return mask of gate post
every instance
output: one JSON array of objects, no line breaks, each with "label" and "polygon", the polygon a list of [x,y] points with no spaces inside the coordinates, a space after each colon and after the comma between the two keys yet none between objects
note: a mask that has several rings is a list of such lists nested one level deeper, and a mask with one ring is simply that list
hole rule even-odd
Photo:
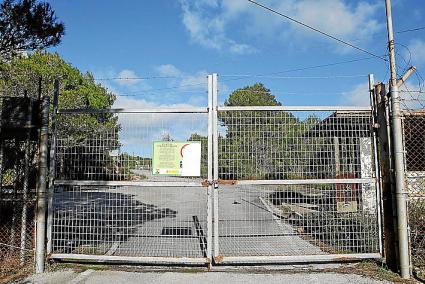
[{"label": "gate post", "polygon": [[[26,129],[27,133],[25,137],[24,146],[24,159],[23,182],[23,193],[22,200],[21,223],[20,246],[20,266],[24,265],[25,259],[25,255],[27,236],[27,231],[28,199],[29,187],[30,155],[30,149],[31,145],[30,141],[32,121],[32,116],[33,110],[31,101],[28,99],[28,107],[26,110],[26,125],[28,128]],[[23,97],[28,98],[27,92],[26,90]]]},{"label": "gate post", "polygon": [[46,218],[46,207],[47,203],[46,196],[47,163],[48,147],[48,136],[49,114],[49,97],[45,96],[42,100],[41,109],[42,119],[40,135],[39,158],[39,172],[37,188],[37,196],[36,219],[36,273],[40,273],[44,272],[45,260]]},{"label": "gate post", "polygon": [[54,84],[53,105],[53,110],[51,119],[52,123],[51,128],[51,140],[49,158],[50,158],[49,171],[48,197],[48,203],[47,210],[48,208],[47,225],[47,254],[49,255],[52,251],[52,234],[53,212],[52,208],[53,204],[53,193],[54,189],[55,169],[56,166],[55,161],[56,137],[56,120],[58,109],[59,87],[59,81],[55,80]]},{"label": "gate post", "polygon": [[392,163],[391,142],[390,135],[391,137],[389,114],[389,102],[386,91],[385,84],[380,83],[374,86],[374,105],[376,120],[379,126],[377,129],[378,143],[378,148],[377,148],[379,160],[379,170],[378,174],[380,175],[382,205],[384,238],[384,255],[387,266],[393,271],[397,273],[397,241],[395,227],[396,222],[394,190],[394,183],[391,170],[393,168]]},{"label": "gate post", "polygon": [[382,224],[382,191],[381,186],[382,184],[380,171],[380,164],[378,154],[378,137],[377,133],[379,128],[377,120],[377,103],[375,93],[375,87],[374,78],[373,74],[369,74],[369,88],[371,111],[372,125],[373,149],[373,158],[375,161],[374,175],[375,181],[376,202],[377,206],[376,210],[378,221],[379,243],[379,250],[381,255],[385,254],[384,253],[383,245]]},{"label": "gate post", "polygon": [[214,204],[214,258],[219,256],[219,217],[218,213],[219,209],[218,186],[218,134],[218,112],[217,108],[218,92],[218,76],[216,72],[212,76],[212,103],[213,113],[212,117],[213,137],[213,172]]},{"label": "gate post", "polygon": [[213,180],[213,95],[212,86],[213,80],[212,75],[207,75],[208,85],[208,177],[207,207],[207,229],[208,233],[207,240],[207,257],[209,260],[211,266],[212,261],[213,225],[212,227],[213,217],[213,202],[212,196],[214,183]]}]

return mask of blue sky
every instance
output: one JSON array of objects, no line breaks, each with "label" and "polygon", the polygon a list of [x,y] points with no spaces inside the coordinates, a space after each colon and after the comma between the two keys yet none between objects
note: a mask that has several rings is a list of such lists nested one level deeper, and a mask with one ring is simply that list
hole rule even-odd
[{"label": "blue sky", "polygon": [[[214,72],[219,74],[220,101],[223,102],[231,90],[258,82],[263,82],[284,105],[364,105],[368,103],[367,74],[374,73],[376,81],[388,81],[388,63],[344,46],[250,4],[245,0],[220,0],[92,1],[75,0],[71,1],[49,1],[59,17],[66,25],[66,33],[61,44],[53,49],[80,70],[93,72],[96,78],[135,77],[173,77],[147,80],[98,80],[119,95],[115,106],[129,107],[189,105],[206,106],[206,74]],[[386,55],[386,30],[384,0],[257,0],[262,3],[379,55]],[[417,66],[419,71],[425,73],[425,29],[419,31],[396,34],[399,69],[401,74],[409,63]],[[394,28],[398,31],[425,26],[425,0],[393,0]],[[289,70],[306,67],[353,60],[357,62],[299,71],[283,72]],[[243,76],[238,75],[272,74],[283,71],[272,78]],[[415,75],[409,83],[411,89],[418,89],[418,82]]]},{"label": "blue sky", "polygon": [[[198,105],[204,104],[206,86],[202,84],[207,73],[216,72],[220,74],[220,89],[221,101],[233,89],[257,82],[262,82],[269,87],[283,104],[360,104],[361,95],[357,94],[366,83],[368,73],[374,73],[377,80],[388,80],[386,63],[377,59],[366,59],[358,62],[295,72],[283,73],[279,76],[293,77],[354,76],[350,78],[317,79],[249,78],[231,81],[227,75],[252,74],[266,74],[304,67],[364,58],[370,56],[348,48],[258,8],[244,0],[203,0],[113,1],[75,1],[50,1],[58,16],[66,24],[66,34],[61,45],[53,49],[63,56],[66,60],[83,71],[90,71],[100,78],[146,76],[174,76],[182,78],[142,80],[100,81],[118,93],[126,94],[128,100],[145,100],[161,104],[187,103]],[[285,1],[260,0],[265,4],[380,55],[386,53],[386,33],[384,1],[322,0],[289,0]],[[425,26],[425,6],[423,0],[396,0],[393,5],[395,31]],[[396,35],[398,54],[398,61],[400,70],[407,66],[401,57],[409,58],[406,45],[412,54],[412,62],[421,71],[425,62],[425,30]],[[187,87],[169,89],[183,85]],[[197,83],[201,85],[188,86]]]}]

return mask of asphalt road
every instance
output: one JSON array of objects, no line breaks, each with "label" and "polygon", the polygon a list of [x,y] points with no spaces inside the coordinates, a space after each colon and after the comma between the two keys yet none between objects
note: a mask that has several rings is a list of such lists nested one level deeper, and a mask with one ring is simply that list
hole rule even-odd
[{"label": "asphalt road", "polygon": [[282,255],[325,254],[320,249],[299,237],[293,227],[287,223],[273,215],[261,200],[267,198],[269,194],[273,193],[273,187],[255,186],[245,186],[241,187],[229,186],[222,186],[219,192],[219,210],[220,254],[226,256],[255,256]]},{"label": "asphalt road", "polygon": [[[205,257],[206,251],[205,243],[207,234],[207,189],[202,187],[153,187],[149,188],[143,187],[128,186],[115,189],[83,190],[64,193],[56,196],[57,211],[63,211],[57,221],[64,226],[55,228],[59,231],[68,231],[61,238],[72,238],[77,246],[91,246],[96,242],[96,254],[102,254],[128,256],[194,257]],[[265,198],[272,192],[273,188],[250,186],[221,186],[219,190],[219,254],[225,256],[250,256],[324,254],[320,249],[298,236],[291,226],[273,215],[263,203],[259,197]],[[94,226],[109,227],[106,231],[99,232]],[[104,220],[99,223],[89,223],[93,220]],[[66,218],[74,220],[66,223]]]},{"label": "asphalt road", "polygon": [[345,283],[368,283],[366,284],[391,283],[386,281],[379,281],[357,275],[349,274],[325,273],[268,273],[208,272],[187,273],[177,272],[135,272],[113,271],[101,271],[89,270],[79,273],[70,270],[64,271],[34,275],[24,280],[16,283],[41,283],[46,284],[55,283],[64,283],[74,284],[78,283],[97,284],[122,283],[130,284],[133,283],[171,283],[175,284],[198,283],[231,283],[235,284],[239,283],[244,284],[271,283],[269,284],[296,283],[321,283],[325,284],[330,283],[336,284]]}]

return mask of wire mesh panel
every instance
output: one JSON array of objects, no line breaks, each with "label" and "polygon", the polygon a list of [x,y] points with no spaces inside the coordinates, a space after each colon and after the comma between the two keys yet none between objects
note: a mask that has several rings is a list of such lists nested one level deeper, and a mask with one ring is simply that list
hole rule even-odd
[{"label": "wire mesh panel", "polygon": [[283,256],[307,256],[311,255],[366,254],[380,255],[379,198],[376,186],[373,141],[371,129],[371,112],[366,110],[334,110],[318,111],[313,108],[289,108],[223,107],[218,110],[218,175],[219,179],[218,200],[218,256],[227,257],[266,257]]},{"label": "wire mesh panel", "polygon": [[[153,258],[182,259],[187,258],[202,259],[205,263],[207,256],[208,222],[207,218],[208,196],[208,183],[203,182],[207,178],[208,164],[208,135],[207,131],[208,113],[205,109],[199,112],[189,111],[178,113],[166,110],[146,112],[134,111],[127,113],[109,111],[104,113],[77,112],[60,113],[57,119],[58,127],[56,136],[55,163],[56,178],[54,187],[51,231],[53,256],[65,257],[71,255],[78,260],[88,256],[106,260],[111,258],[124,260],[133,257],[140,259]],[[153,145],[155,141],[174,142],[197,141],[201,142],[201,175],[196,177],[170,176],[159,175],[152,169],[153,161]]]},{"label": "wire mesh panel", "polygon": [[[92,118],[91,114],[79,114],[63,114],[58,117],[58,131],[56,145],[56,179],[61,180],[116,181],[176,181],[199,180],[206,178],[207,172],[207,115],[203,113],[127,113],[113,114],[113,118],[106,123],[98,123],[102,116],[96,117],[96,122],[87,119]],[[156,176],[152,175],[152,153],[154,141],[200,141],[202,147],[201,178],[191,178]]]},{"label": "wire mesh panel", "polygon": [[[226,179],[267,179],[272,180],[301,179],[318,179],[342,177],[349,178],[360,178],[362,174],[360,148],[364,145],[369,151],[364,156],[371,156],[370,114],[366,112],[349,112],[345,111],[327,112],[248,111],[247,111],[221,111],[219,115],[220,130],[219,137],[219,178]],[[369,169],[362,169],[370,176]],[[369,167],[374,166],[370,160]]]},{"label": "wire mesh panel", "polygon": [[[265,185],[221,186],[219,192],[219,244],[221,256],[274,256],[279,255],[292,256],[351,253],[379,253],[379,243],[377,217],[376,211],[362,205],[361,194],[361,184],[352,184],[345,186],[341,184],[333,185],[322,185]],[[349,196],[344,200],[340,199],[342,194]]]},{"label": "wire mesh panel", "polygon": [[114,256],[156,257],[180,257],[201,258],[206,257],[207,218],[206,214],[207,192],[205,188],[191,187],[149,187],[127,186],[58,186],[54,191],[53,253],[72,254],[84,254]]}]

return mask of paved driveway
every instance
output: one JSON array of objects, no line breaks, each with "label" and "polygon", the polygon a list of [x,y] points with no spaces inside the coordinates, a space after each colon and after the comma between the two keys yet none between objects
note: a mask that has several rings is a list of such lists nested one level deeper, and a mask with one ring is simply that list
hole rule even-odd
[{"label": "paved driveway", "polygon": [[219,192],[219,208],[220,254],[226,256],[251,256],[320,254],[325,253],[317,247],[304,240],[297,234],[292,226],[272,214],[263,201],[273,192],[273,187],[249,186],[238,187],[234,186],[223,186]]},{"label": "paved driveway", "polygon": [[[95,245],[96,254],[104,254],[122,256],[200,257],[206,257],[207,217],[207,190],[203,187],[145,187],[125,186],[127,187],[90,189],[83,188],[59,194],[55,197],[57,209],[56,230],[62,233],[61,239],[73,239],[69,251]],[[299,236],[289,224],[273,215],[264,203],[264,199],[273,192],[273,188],[254,186],[221,186],[219,190],[219,242],[220,256],[256,256],[279,255],[323,254],[324,252]]]}]

